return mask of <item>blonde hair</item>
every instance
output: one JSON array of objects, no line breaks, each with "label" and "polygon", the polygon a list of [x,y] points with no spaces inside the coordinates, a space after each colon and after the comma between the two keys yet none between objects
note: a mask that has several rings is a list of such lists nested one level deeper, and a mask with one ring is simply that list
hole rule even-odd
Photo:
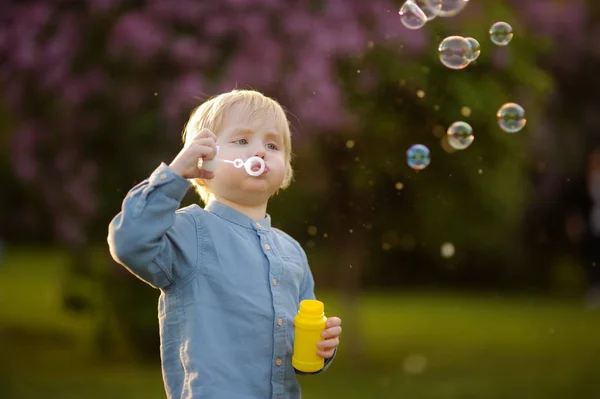
[{"label": "blonde hair", "polygon": [[[279,189],[286,189],[290,184],[293,177],[293,170],[291,164],[291,133],[288,119],[282,106],[275,100],[253,90],[240,90],[236,89],[229,92],[223,93],[208,100],[193,110],[188,121],[185,126],[183,134],[184,146],[187,146],[202,129],[208,129],[218,136],[224,119],[231,107],[240,102],[244,105],[244,111],[249,118],[254,116],[273,118],[278,132],[282,133],[284,148],[286,168],[284,179]],[[204,203],[208,203],[210,192],[202,179],[194,179],[192,183]]]}]

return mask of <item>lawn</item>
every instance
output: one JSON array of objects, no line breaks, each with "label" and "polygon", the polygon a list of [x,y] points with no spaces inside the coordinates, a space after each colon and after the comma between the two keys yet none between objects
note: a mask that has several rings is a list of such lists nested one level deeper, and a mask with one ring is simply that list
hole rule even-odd
[{"label": "lawn", "polygon": [[[300,377],[305,398],[418,398],[431,399],[508,398],[548,399],[600,398],[600,312],[587,309],[581,301],[552,299],[535,297],[455,293],[398,292],[394,293],[366,293],[361,296],[354,325],[336,294],[326,293],[322,296],[330,315],[337,314],[347,321],[345,335],[355,325],[362,338],[365,357],[361,363],[351,362],[343,345],[332,368],[322,375]],[[74,362],[57,361],[57,367],[43,366],[18,356],[30,356],[31,352],[4,340],[0,345],[4,359],[0,372],[0,398],[78,398],[144,399],[165,398],[158,363],[139,366],[120,364],[90,365]],[[20,312],[6,310],[4,303],[0,309],[0,326],[17,319]],[[9,278],[0,272],[0,292]],[[44,323],[51,315],[28,321]]]}]

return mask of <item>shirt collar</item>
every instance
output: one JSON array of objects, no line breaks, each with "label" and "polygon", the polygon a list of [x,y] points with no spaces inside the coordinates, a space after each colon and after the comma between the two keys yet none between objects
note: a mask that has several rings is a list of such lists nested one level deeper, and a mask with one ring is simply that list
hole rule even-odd
[{"label": "shirt collar", "polygon": [[271,228],[271,218],[268,213],[265,218],[258,220],[254,220],[238,211],[230,207],[215,200],[211,200],[205,207],[205,210],[218,216],[228,221],[239,225],[243,227],[254,229],[258,228],[267,229]]}]

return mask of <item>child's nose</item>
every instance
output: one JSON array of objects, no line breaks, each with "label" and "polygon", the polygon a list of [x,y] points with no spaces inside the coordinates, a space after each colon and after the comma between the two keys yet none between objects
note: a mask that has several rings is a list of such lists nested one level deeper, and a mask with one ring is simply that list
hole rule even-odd
[{"label": "child's nose", "polygon": [[253,156],[256,156],[264,159],[265,156],[265,152],[264,147],[263,149],[259,149],[254,152]]}]

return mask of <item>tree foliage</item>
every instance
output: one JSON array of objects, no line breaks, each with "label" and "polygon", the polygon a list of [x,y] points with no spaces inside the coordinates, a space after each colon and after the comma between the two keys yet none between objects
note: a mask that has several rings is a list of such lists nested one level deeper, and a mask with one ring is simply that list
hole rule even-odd
[{"label": "tree foliage", "polygon": [[[548,71],[565,74],[587,50],[586,1],[554,2],[535,0],[487,3],[474,1],[458,17],[433,20],[420,30],[410,32],[400,24],[397,12],[400,3],[389,0],[353,1],[331,0],[224,0],[219,2],[186,0],[109,1],[97,0],[85,2],[4,1],[0,31],[1,143],[12,189],[3,204],[15,210],[2,217],[3,234],[49,240],[48,226],[59,241],[73,245],[104,239],[107,224],[128,189],[162,161],[168,162],[178,150],[181,130],[190,111],[208,96],[237,87],[258,89],[279,99],[289,110],[294,127],[298,175],[296,187],[275,201],[272,208],[289,230],[321,247],[338,240],[342,247],[349,233],[362,231],[372,263],[394,264],[401,255],[423,253],[436,259],[442,241],[454,242],[460,255],[469,252],[508,262],[520,252],[518,237],[532,189],[528,175],[537,165],[532,150],[551,135],[553,116],[544,113],[555,79]],[[449,71],[438,62],[436,49],[443,36],[456,34],[475,37],[482,44],[482,56],[464,71]],[[525,132],[510,136],[497,129],[494,112],[506,101],[517,101],[526,108],[529,122]],[[477,140],[469,150],[448,154],[439,146],[446,127],[460,118],[470,122]],[[430,167],[418,173],[406,167],[405,150],[418,141],[431,147],[433,160]],[[494,47],[487,38],[488,27],[498,19],[512,23],[516,36],[507,48]],[[337,231],[326,238],[306,236],[306,226],[316,224],[320,231]],[[469,107],[471,116],[462,116],[461,107]]]}]

